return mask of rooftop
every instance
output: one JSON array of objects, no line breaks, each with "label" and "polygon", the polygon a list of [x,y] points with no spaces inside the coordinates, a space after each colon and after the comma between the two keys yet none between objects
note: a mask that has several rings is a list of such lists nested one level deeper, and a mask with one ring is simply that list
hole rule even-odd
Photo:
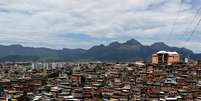
[{"label": "rooftop", "polygon": [[179,54],[176,52],[164,51],[163,50],[156,53],[159,54],[168,54],[172,55]]}]

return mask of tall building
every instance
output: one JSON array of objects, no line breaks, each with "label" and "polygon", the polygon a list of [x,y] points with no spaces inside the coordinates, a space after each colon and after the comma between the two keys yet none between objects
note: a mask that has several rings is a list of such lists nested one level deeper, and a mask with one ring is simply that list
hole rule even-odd
[{"label": "tall building", "polygon": [[152,55],[152,63],[155,64],[172,64],[180,61],[180,55],[176,52],[161,51],[158,52]]}]

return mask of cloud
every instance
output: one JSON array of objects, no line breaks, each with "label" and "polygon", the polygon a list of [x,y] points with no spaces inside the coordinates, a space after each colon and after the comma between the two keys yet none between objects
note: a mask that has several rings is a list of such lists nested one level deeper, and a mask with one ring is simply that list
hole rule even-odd
[{"label": "cloud", "polygon": [[[198,3],[201,3],[201,0],[0,0],[0,44],[16,44],[14,43],[22,44],[28,46],[43,46],[53,48],[88,48],[94,45],[103,43],[107,44],[113,40],[120,41],[124,41],[131,38],[135,38],[140,41],[144,43],[148,42],[150,43],[158,41],[162,41],[172,45],[182,46],[181,42],[185,42],[186,38],[194,27],[196,23],[201,16],[197,14],[196,18],[192,21],[199,7]],[[200,43],[197,36],[201,30],[199,26],[196,33],[196,34],[192,36],[195,42],[189,41],[188,43],[193,45]],[[196,51],[201,50],[201,47],[189,47]],[[173,30],[171,34],[171,29]]]}]

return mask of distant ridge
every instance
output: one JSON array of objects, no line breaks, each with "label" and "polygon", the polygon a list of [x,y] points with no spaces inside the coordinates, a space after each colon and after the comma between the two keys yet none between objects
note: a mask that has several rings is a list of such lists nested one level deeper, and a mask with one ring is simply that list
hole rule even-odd
[{"label": "distant ridge", "polygon": [[125,42],[126,43],[112,42],[111,44],[107,45],[100,45],[94,46],[91,48],[87,50],[81,49],[67,49],[67,48],[60,50],[51,49],[47,48],[43,48],[25,47],[21,45],[10,45],[8,46],[0,45],[0,61],[73,61],[103,61],[108,62],[106,61],[113,62],[125,62],[130,61],[141,60],[150,61],[151,57],[152,54],[156,52],[161,50],[172,51],[176,51],[181,54],[182,57],[186,57],[191,56],[195,59],[201,59],[201,54],[195,54],[190,50],[185,48],[171,47],[162,42],[158,42],[153,44],[149,46],[142,45],[141,43],[134,39],[132,39]]}]

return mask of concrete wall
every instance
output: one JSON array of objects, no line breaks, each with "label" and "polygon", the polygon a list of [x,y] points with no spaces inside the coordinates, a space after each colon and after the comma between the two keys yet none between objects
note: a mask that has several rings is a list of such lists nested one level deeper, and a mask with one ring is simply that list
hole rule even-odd
[{"label": "concrete wall", "polygon": [[[168,54],[167,59],[167,64],[172,64],[180,61],[180,57],[179,54]],[[160,60],[159,61],[158,54],[153,54],[152,57],[152,64],[158,64]]]},{"label": "concrete wall", "polygon": [[152,64],[158,64],[158,58],[157,54],[153,54],[152,57]]}]

